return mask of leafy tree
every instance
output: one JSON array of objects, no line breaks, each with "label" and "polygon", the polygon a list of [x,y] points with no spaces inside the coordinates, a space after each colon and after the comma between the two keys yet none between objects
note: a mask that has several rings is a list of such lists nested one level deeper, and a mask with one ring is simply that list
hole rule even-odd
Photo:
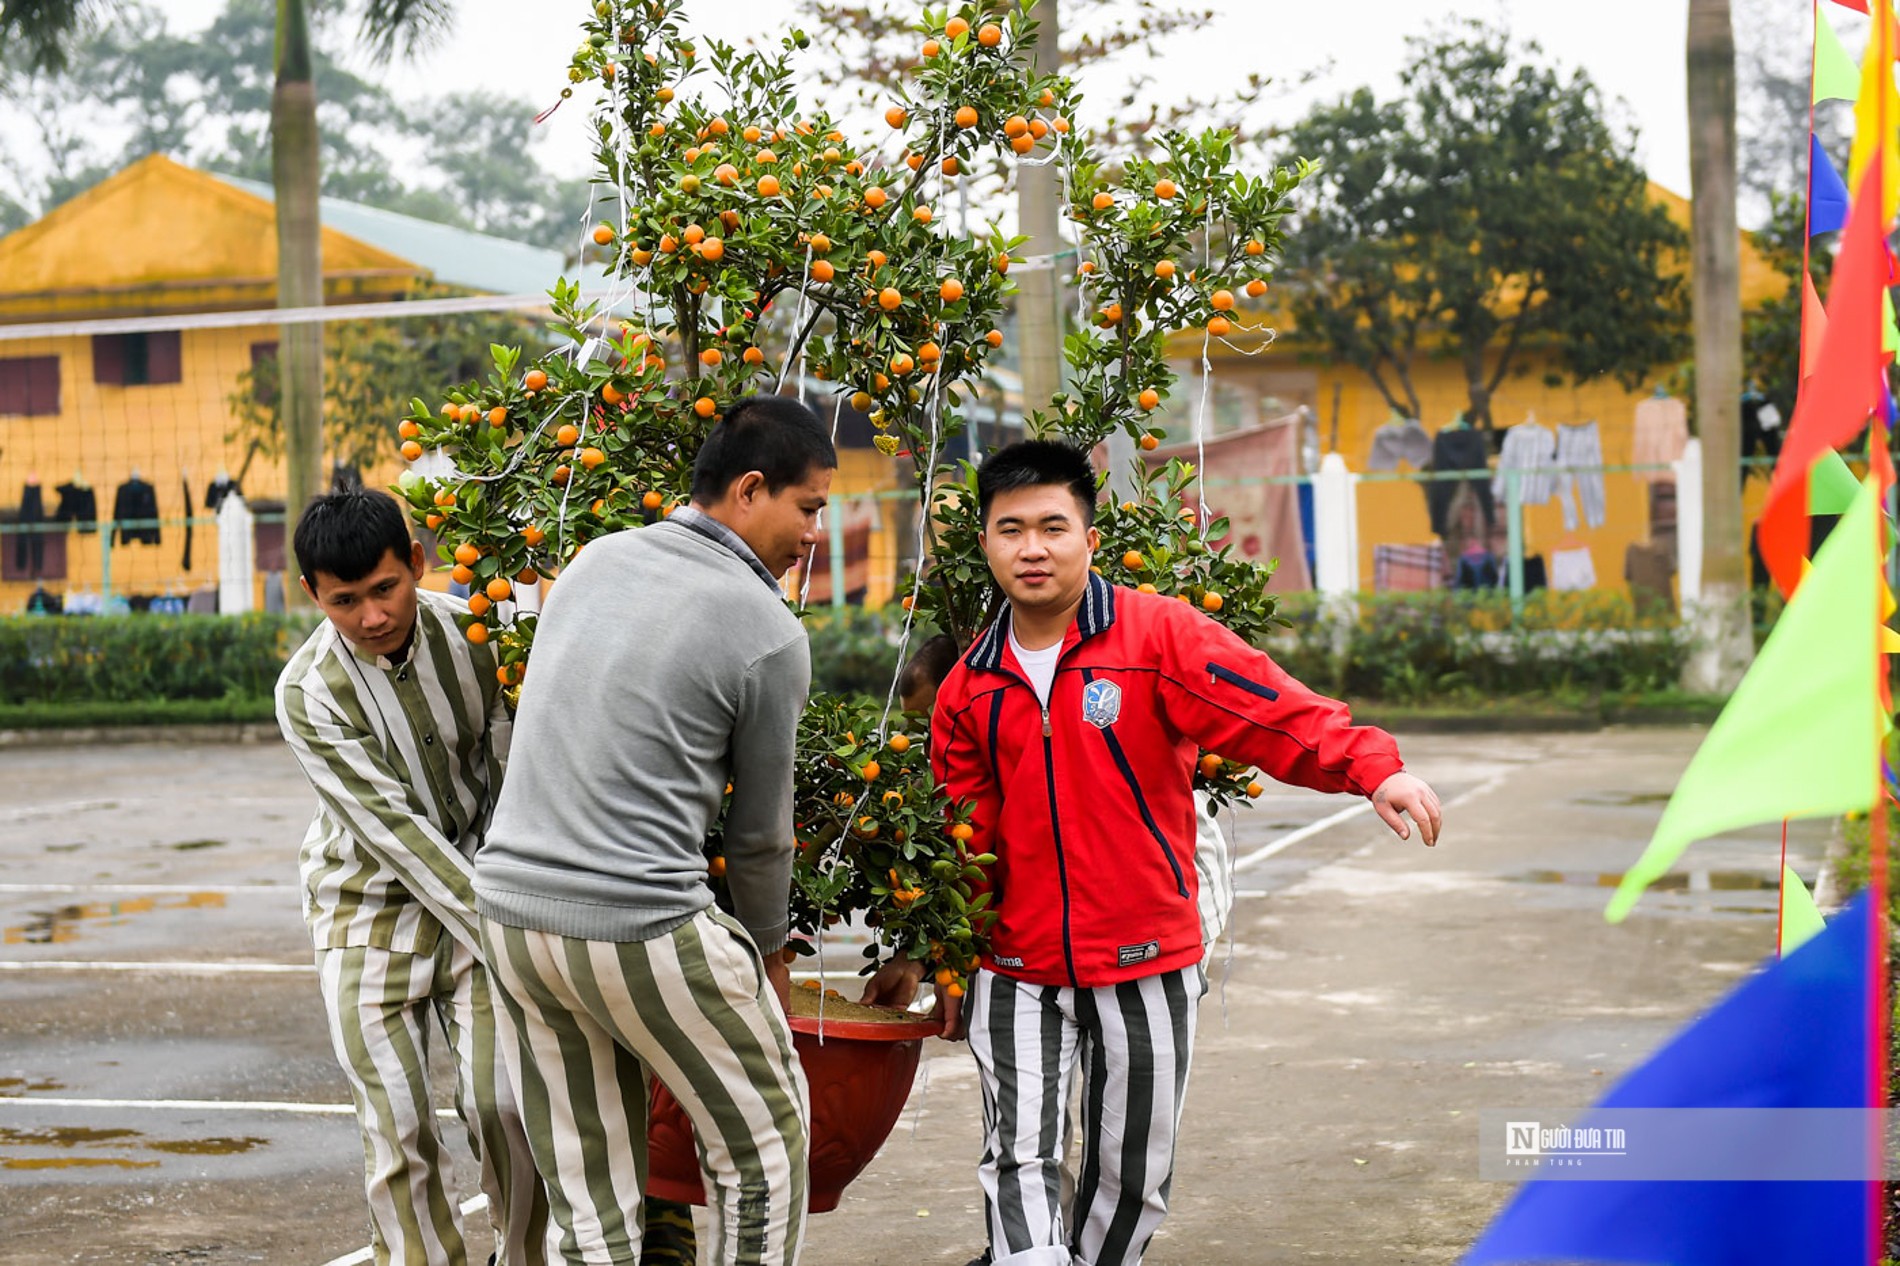
[{"label": "leafy tree", "polygon": [[1633,156],[1633,137],[1608,121],[1597,89],[1581,71],[1569,76],[1535,62],[1537,46],[1514,47],[1506,32],[1479,22],[1464,22],[1411,41],[1399,98],[1381,102],[1367,88],[1315,109],[1284,136],[1284,153],[1315,160],[1320,174],[1308,187],[1283,272],[1298,345],[1363,369],[1390,406],[1417,417],[1420,405],[1413,372],[1421,357],[1454,358],[1464,370],[1470,418],[1488,427],[1492,395],[1510,374],[1523,371],[1528,348],[1549,347],[1557,367],[1575,381],[1608,374],[1633,387],[1655,367],[1681,356],[1686,307],[1678,262],[1687,238],[1649,196],[1647,178]]},{"label": "leafy tree", "polygon": [[[540,338],[533,322],[510,313],[472,313],[400,318],[400,305],[391,305],[392,319],[331,324],[325,342],[325,447],[334,459],[361,468],[381,462],[397,438],[397,424],[412,397],[447,379],[462,379],[482,371],[495,345],[533,343]],[[246,444],[245,466],[258,457],[281,458],[285,445],[279,362],[267,356],[242,372],[227,402],[237,422],[227,440]]]}]

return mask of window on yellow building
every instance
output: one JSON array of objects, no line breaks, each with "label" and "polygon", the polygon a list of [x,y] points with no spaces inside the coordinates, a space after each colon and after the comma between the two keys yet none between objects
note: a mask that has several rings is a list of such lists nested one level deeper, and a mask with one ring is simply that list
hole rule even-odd
[{"label": "window on yellow building", "polygon": [[0,358],[0,415],[57,415],[60,411],[60,380],[58,355],[28,357]]},{"label": "window on yellow building", "polygon": [[98,335],[93,337],[94,381],[99,384],[126,386],[158,385],[182,382],[181,338],[178,331],[154,331],[116,335]]}]

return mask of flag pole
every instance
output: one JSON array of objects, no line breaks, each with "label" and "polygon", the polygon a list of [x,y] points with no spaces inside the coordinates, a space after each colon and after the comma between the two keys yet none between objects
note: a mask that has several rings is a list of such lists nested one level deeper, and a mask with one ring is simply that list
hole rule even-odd
[{"label": "flag pole", "polygon": [[[1874,631],[1876,697],[1875,736],[1875,799],[1869,815],[1870,963],[1870,1035],[1874,1045],[1870,1067],[1869,1107],[1884,1110],[1887,1106],[1889,1030],[1887,951],[1889,917],[1886,800],[1880,792],[1884,785],[1884,736],[1879,713],[1885,705],[1886,657],[1878,629]],[[1880,57],[1881,90],[1877,95],[1878,132],[1873,157],[1880,196],[1879,209],[1882,238],[1889,230],[1885,166],[1891,159],[1891,121],[1886,117],[1893,72],[1893,18],[1891,0],[1878,0],[1874,5],[1874,51]],[[1884,1111],[1870,1113],[1871,1198],[1869,1202],[1868,1263],[1875,1266],[1883,1260],[1885,1202]],[[1876,535],[1877,585],[1884,582],[1886,550],[1886,480],[1891,478],[1891,460],[1886,460],[1887,428],[1886,409],[1877,406],[1869,434],[1869,456],[1879,501],[1873,518]],[[1880,374],[1890,382],[1888,364],[1882,359]],[[1885,344],[1884,327],[1877,336]]]}]

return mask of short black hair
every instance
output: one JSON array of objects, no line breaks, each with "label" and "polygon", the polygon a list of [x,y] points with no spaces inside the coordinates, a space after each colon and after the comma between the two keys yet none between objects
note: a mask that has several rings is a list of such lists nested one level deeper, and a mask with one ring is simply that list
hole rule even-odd
[{"label": "short black hair", "polygon": [[1097,479],[1087,454],[1073,445],[1059,441],[1030,439],[1016,442],[995,451],[980,466],[977,479],[980,519],[987,528],[992,501],[999,493],[1033,487],[1060,485],[1068,487],[1082,507],[1085,528],[1093,525],[1096,509]]},{"label": "short black hair", "polygon": [[694,461],[691,499],[706,505],[720,500],[735,481],[752,470],[761,472],[768,492],[774,494],[805,479],[814,469],[836,469],[838,462],[835,448],[816,412],[796,399],[774,395],[755,395],[735,403],[708,435]]},{"label": "short black hair", "polygon": [[346,584],[370,574],[391,550],[407,565],[410,556],[411,538],[405,515],[396,500],[386,493],[360,487],[314,497],[307,503],[294,532],[293,547],[301,575],[315,591],[318,572],[327,573]]},{"label": "short black hair", "polygon": [[940,687],[955,665],[959,655],[959,650],[955,639],[947,633],[939,633],[924,641],[902,668],[898,684],[900,697],[912,695],[917,689],[926,685],[932,688]]}]

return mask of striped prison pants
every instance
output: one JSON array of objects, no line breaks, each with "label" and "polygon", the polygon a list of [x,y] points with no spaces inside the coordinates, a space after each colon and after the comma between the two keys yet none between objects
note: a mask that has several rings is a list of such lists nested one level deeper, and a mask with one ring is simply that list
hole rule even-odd
[{"label": "striped prison pants", "polygon": [[[1129,1266],[1139,1262],[1166,1213],[1176,1138],[1190,1064],[1198,1003],[1207,986],[1199,964],[1109,987],[1081,989],[1027,984],[987,971],[976,973],[966,1005],[968,1036],[982,1087],[985,1147],[977,1175],[985,1200],[991,1258],[999,1266]],[[1078,1065],[1083,1073],[1082,1156],[1072,1202],[1062,1198],[1067,1103]]]},{"label": "striped prison pants", "polygon": [[363,1140],[373,1259],[377,1266],[463,1266],[467,1259],[460,1208],[427,1077],[432,1013],[444,1032],[456,1074],[455,1101],[479,1167],[499,1261],[506,1266],[538,1266],[546,1261],[548,1206],[502,1064],[488,974],[465,944],[443,933],[433,954],[417,954],[370,947],[318,948],[316,961],[334,1049],[349,1084]]},{"label": "striped prison pants", "polygon": [[564,1261],[589,1266],[633,1266],[640,1259],[650,1079],[657,1076],[676,1097],[693,1125],[701,1169],[713,1207],[700,1261],[726,1266],[796,1263],[806,1215],[809,1096],[784,1014],[765,979],[762,960],[746,932],[731,918],[710,907],[666,935],[639,942],[592,942],[483,921],[483,941],[495,974],[509,1077],[520,1103],[536,1165],[547,1183]]}]

